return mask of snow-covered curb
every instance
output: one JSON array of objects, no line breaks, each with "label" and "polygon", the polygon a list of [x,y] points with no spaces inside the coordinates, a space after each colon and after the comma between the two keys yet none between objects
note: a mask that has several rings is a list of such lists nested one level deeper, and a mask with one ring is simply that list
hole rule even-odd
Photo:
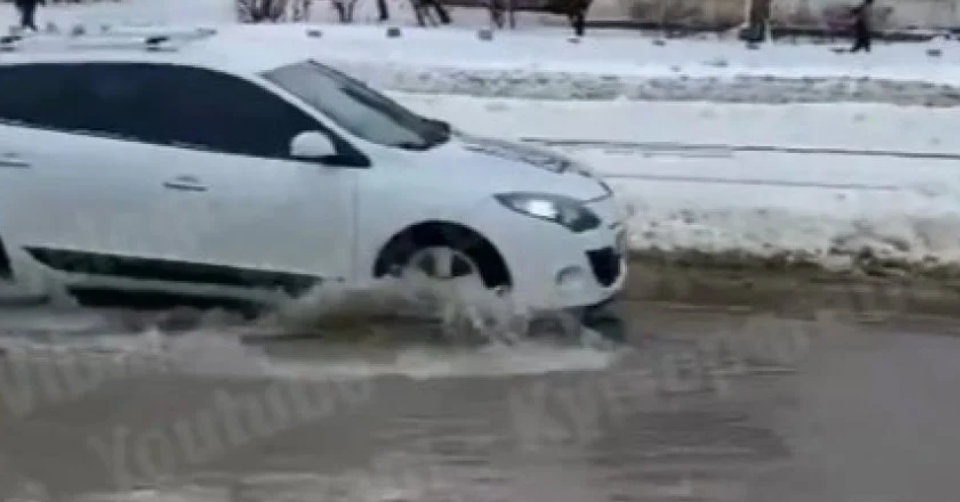
[{"label": "snow-covered curb", "polygon": [[960,106],[960,86],[914,81],[879,79],[864,77],[787,77],[746,75],[695,77],[683,75],[642,77],[611,74],[555,72],[522,69],[498,70],[459,68],[430,68],[398,64],[331,61],[333,65],[378,87],[410,93],[466,95],[480,97],[505,97],[552,100],[705,101],[739,103],[816,103],[865,102],[944,107]]},{"label": "snow-covered curb", "polygon": [[923,43],[878,45],[873,54],[838,54],[833,46],[769,44],[753,50],[731,40],[656,40],[633,36],[588,38],[572,44],[562,34],[497,33],[491,41],[483,41],[471,30],[406,30],[399,38],[387,38],[382,28],[323,26],[320,39],[304,42],[304,28],[278,27],[256,27],[243,36],[271,38],[289,46],[299,41],[319,59],[383,88],[406,92],[559,100],[583,100],[704,101],[761,103],[810,102],[869,102],[932,106],[960,106],[960,53],[955,42],[940,40]]},{"label": "snow-covered curb", "polygon": [[[849,183],[850,171],[862,170],[871,160],[838,155],[754,154],[734,153],[729,156],[683,159],[683,153],[674,152],[658,158],[594,151],[569,152],[592,163],[609,180],[623,202],[631,207],[631,249],[639,256],[700,266],[751,268],[816,267],[835,272],[867,271],[873,275],[946,276],[960,272],[960,201],[957,184],[946,181],[954,161],[878,158],[878,169],[885,165],[916,177],[905,183],[876,173],[876,179]],[[806,169],[814,164],[836,166],[833,174],[826,169],[802,181],[784,171]],[[944,170],[943,177],[931,172],[936,169]],[[873,177],[868,171],[857,177]]]},{"label": "snow-covered curb", "polygon": [[[831,218],[825,214],[762,210],[722,213],[707,211],[680,211],[669,213],[657,208],[631,221],[631,249],[635,258],[692,267],[746,270],[773,270],[814,269],[846,275],[868,275],[876,277],[907,277],[954,278],[960,273],[960,259],[957,247],[943,241],[960,238],[960,216],[926,217],[903,216],[885,221],[864,213],[857,219]],[[776,232],[788,228],[795,236]]]}]

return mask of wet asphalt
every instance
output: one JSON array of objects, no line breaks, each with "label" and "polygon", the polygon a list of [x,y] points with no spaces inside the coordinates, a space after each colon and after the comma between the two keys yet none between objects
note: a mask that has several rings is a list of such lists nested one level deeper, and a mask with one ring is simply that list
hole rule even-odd
[{"label": "wet asphalt", "polygon": [[[960,463],[959,342],[952,321],[856,323],[828,313],[792,319],[764,313],[667,308],[636,303],[623,306],[631,337],[627,346],[614,350],[540,343],[515,347],[289,341],[244,344],[212,330],[171,338],[159,333],[74,338],[70,349],[59,343],[46,346],[11,337],[0,362],[0,500],[373,501],[545,501],[942,502],[956,497],[956,471]],[[8,334],[19,324],[57,317],[19,312],[5,315]]]}]

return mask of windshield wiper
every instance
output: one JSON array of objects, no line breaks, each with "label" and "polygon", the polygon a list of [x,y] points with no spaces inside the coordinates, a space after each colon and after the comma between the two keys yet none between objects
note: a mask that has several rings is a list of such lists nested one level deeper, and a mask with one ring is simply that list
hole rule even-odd
[{"label": "windshield wiper", "polygon": [[404,149],[421,151],[426,150],[447,142],[450,138],[452,134],[452,126],[448,123],[438,120],[426,118],[421,118],[422,122],[426,127],[418,133],[423,138],[421,142],[409,141],[394,143],[391,146]]},{"label": "windshield wiper", "polygon": [[431,148],[434,144],[431,142],[418,142],[409,141],[396,143],[391,144],[392,147],[408,150],[422,151]]},{"label": "windshield wiper", "polygon": [[434,119],[424,119],[426,124],[429,126],[427,132],[424,136],[427,137],[431,147],[439,145],[447,142],[450,140],[452,133],[452,126],[446,122]]},{"label": "windshield wiper", "polygon": [[434,132],[439,135],[445,138],[449,138],[452,131],[452,126],[448,123],[444,121],[433,119],[425,118],[424,120],[430,127],[431,132]]},{"label": "windshield wiper", "polygon": [[450,124],[444,121],[437,119],[427,118],[426,121],[430,124],[448,132],[451,128]]}]

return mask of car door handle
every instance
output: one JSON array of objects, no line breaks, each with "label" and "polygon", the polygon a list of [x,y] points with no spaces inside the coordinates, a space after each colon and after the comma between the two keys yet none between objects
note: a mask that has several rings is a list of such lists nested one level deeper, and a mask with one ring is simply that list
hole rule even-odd
[{"label": "car door handle", "polygon": [[176,177],[169,181],[164,182],[164,187],[173,190],[187,191],[202,192],[207,190],[207,188],[199,179],[194,176],[188,175],[182,175]]},{"label": "car door handle", "polygon": [[0,168],[15,169],[23,169],[30,168],[31,164],[15,154],[11,153],[0,154]]}]

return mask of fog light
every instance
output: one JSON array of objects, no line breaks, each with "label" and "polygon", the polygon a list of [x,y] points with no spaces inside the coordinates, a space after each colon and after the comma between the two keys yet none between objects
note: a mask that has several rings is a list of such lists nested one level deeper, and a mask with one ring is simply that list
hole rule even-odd
[{"label": "fog light", "polygon": [[556,282],[559,287],[564,290],[570,290],[583,288],[587,278],[585,272],[581,267],[575,266],[570,266],[562,269],[556,276]]}]

